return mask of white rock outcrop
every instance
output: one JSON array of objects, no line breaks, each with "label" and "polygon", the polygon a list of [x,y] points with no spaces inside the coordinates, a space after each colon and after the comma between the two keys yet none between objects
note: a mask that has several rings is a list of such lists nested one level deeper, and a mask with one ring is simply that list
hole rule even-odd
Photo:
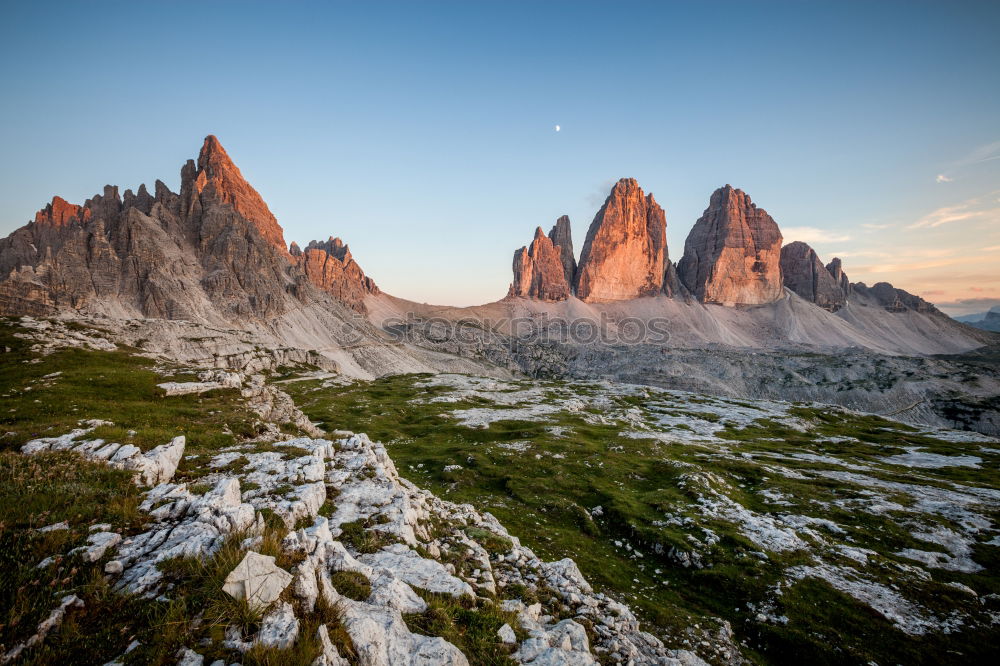
[{"label": "white rock outcrop", "polygon": [[123,575],[116,585],[130,592],[151,594],[158,588],[163,576],[157,565],[161,562],[176,557],[209,557],[219,548],[227,534],[236,531],[246,531],[262,527],[252,506],[242,502],[239,481],[234,478],[222,478],[204,495],[193,495],[184,484],[162,484],[149,491],[139,508],[150,514],[152,521],[144,532],[124,540],[120,545],[116,558],[124,567]]},{"label": "white rock outcrop", "polygon": [[293,645],[299,634],[299,621],[296,617],[292,605],[286,602],[282,602],[265,615],[261,622],[261,627],[255,640],[258,644],[279,649],[288,649]]},{"label": "white rock outcrop", "polygon": [[363,666],[428,666],[432,664],[443,666],[467,666],[469,662],[465,656],[458,648],[439,637],[429,637],[411,633],[398,610],[378,607],[366,603],[343,599],[341,603],[342,613],[341,621],[353,643],[359,663]]},{"label": "white rock outcrop", "polygon": [[152,486],[169,481],[173,476],[183,456],[186,441],[184,435],[175,437],[170,443],[158,446],[145,453],[132,444],[106,443],[103,439],[85,440],[80,439],[100,426],[114,424],[104,421],[87,421],[80,424],[85,426],[58,437],[33,439],[22,446],[21,451],[26,454],[36,454],[48,451],[72,451],[96,462],[104,462],[114,468],[128,470],[136,472],[135,483],[146,486]]}]

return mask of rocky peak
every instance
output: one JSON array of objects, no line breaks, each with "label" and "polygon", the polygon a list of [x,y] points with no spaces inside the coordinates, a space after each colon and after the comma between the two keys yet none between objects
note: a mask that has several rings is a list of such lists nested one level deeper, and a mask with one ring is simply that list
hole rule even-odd
[{"label": "rocky peak", "polygon": [[557,219],[555,224],[550,231],[548,237],[551,241],[560,251],[560,256],[564,271],[565,278],[567,285],[573,285],[575,277],[577,265],[574,253],[570,221],[568,216],[563,215]]},{"label": "rocky peak", "polygon": [[147,215],[150,213],[155,200],[147,191],[145,184],[141,184],[135,195],[130,189],[125,191],[123,198],[123,209],[136,208]]},{"label": "rocky peak", "polygon": [[187,218],[197,218],[202,210],[215,203],[229,204],[244,218],[255,226],[263,238],[283,255],[288,256],[281,227],[257,191],[247,182],[215,136],[209,135],[205,139],[196,164],[192,159],[187,162],[181,172],[181,199]]},{"label": "rocky peak", "polygon": [[848,278],[844,272],[842,266],[841,258],[834,257],[828,265],[826,265],[826,269],[831,275],[838,285],[839,289],[844,293],[845,300],[850,292],[850,283]]},{"label": "rocky peak", "polygon": [[686,239],[684,255],[678,265],[678,274],[683,283],[693,295],[703,302],[732,305],[741,304],[751,305],[768,303],[778,300],[782,294],[782,286],[780,260],[782,237],[778,226],[765,210],[757,207],[743,191],[727,185],[713,192],[709,205],[694,226]]},{"label": "rocky peak", "polygon": [[348,246],[339,238],[330,237],[327,241],[311,241],[302,251],[296,243],[292,243],[290,254],[298,267],[309,282],[326,292],[355,311],[365,312],[364,298],[368,295],[378,295],[380,291],[372,279],[366,276],[351,254]]},{"label": "rocky peak", "polygon": [[[847,294],[841,287],[838,279],[823,265],[815,251],[807,243],[796,241],[784,246],[781,250],[780,259],[781,271],[784,285],[801,297],[834,313],[846,304]],[[838,269],[840,261],[836,259]]]},{"label": "rocky peak", "polygon": [[570,294],[570,284],[566,279],[564,266],[560,249],[544,233],[541,227],[537,227],[531,246],[519,248],[514,254],[513,263],[514,280],[509,290],[508,297],[522,297],[548,301],[557,301],[566,300]]},{"label": "rocky peak", "polygon": [[662,291],[667,255],[665,213],[651,194],[645,195],[635,179],[623,178],[616,183],[590,226],[576,273],[575,283],[577,296],[583,301],[616,301],[656,295]]},{"label": "rocky peak", "polygon": [[329,237],[328,240],[323,242],[314,240],[308,244],[306,251],[315,249],[321,250],[334,257],[342,261],[346,261],[353,260],[348,246],[338,237]]},{"label": "rocky peak", "polygon": [[244,179],[215,137],[206,138],[197,161],[189,160],[181,170],[181,195],[171,192],[161,180],[155,182],[155,197],[143,186],[119,196],[117,187],[110,185],[79,207],[58,197],[36,216],[36,221],[0,240],[0,314],[43,314],[62,309],[168,319],[184,319],[241,325],[250,321],[270,319],[294,308],[328,300],[316,286],[356,310],[363,310],[364,295],[379,292],[352,259],[346,246],[338,239],[313,244],[305,253],[294,245],[295,259],[284,244],[281,228],[257,192]]},{"label": "rocky peak", "polygon": [[91,213],[89,209],[70,203],[58,196],[54,196],[51,203],[36,213],[34,220],[35,224],[59,227],[68,225],[74,222],[85,222],[90,219]]}]

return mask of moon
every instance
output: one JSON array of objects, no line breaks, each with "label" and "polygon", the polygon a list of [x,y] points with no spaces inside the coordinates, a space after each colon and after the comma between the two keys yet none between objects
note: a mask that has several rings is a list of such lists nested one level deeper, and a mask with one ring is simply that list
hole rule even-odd
[{"label": "moon", "polygon": [[561,129],[560,125],[556,124],[554,129],[555,129],[556,132],[559,132]]}]

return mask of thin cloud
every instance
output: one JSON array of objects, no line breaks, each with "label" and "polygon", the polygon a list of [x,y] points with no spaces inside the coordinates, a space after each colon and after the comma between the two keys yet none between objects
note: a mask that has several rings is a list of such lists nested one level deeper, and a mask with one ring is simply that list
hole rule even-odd
[{"label": "thin cloud", "polygon": [[935,228],[947,224],[995,216],[1000,214],[1000,208],[981,208],[983,197],[977,197],[954,205],[941,207],[932,211],[907,227],[908,229],[929,228]]},{"label": "thin cloud", "polygon": [[962,160],[959,161],[959,166],[971,165],[1000,159],[1000,140],[979,146]]},{"label": "thin cloud", "polygon": [[917,271],[954,266],[965,266],[991,261],[990,257],[953,257],[947,259],[924,261],[909,261],[894,263],[875,264],[855,267],[857,271],[864,273],[873,273],[878,274]]},{"label": "thin cloud", "polygon": [[981,297],[979,298],[963,298],[950,301],[944,301],[934,304],[940,309],[953,315],[968,314],[986,311],[996,306],[1000,306],[1000,299],[994,298]]},{"label": "thin cloud", "polygon": [[1000,251],[1000,245],[993,245],[995,246],[991,246],[983,248],[982,247],[982,251],[989,252],[991,252]]},{"label": "thin cloud", "polygon": [[880,224],[870,223],[862,223],[861,226],[866,229],[873,230],[882,230],[890,228],[896,225],[889,223]]},{"label": "thin cloud", "polygon": [[980,146],[958,160],[952,163],[946,172],[937,174],[935,178],[935,182],[940,184],[953,182],[954,178],[952,174],[956,171],[972,166],[1000,159],[1000,141],[995,141]]},{"label": "thin cloud", "polygon": [[827,230],[811,227],[788,227],[783,232],[783,236],[791,241],[801,241],[807,243],[820,243],[843,242],[851,239],[850,235],[833,232]]}]

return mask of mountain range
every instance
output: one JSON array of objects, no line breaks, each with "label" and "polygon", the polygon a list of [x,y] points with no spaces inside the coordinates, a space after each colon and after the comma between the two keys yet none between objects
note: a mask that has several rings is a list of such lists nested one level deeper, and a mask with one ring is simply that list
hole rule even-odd
[{"label": "mountain range", "polygon": [[993,306],[989,311],[954,317],[956,320],[987,331],[1000,332],[1000,306]]},{"label": "mountain range", "polygon": [[[981,400],[996,393],[991,379],[978,386],[962,385],[955,361],[935,357],[965,354],[997,343],[996,335],[950,319],[925,300],[887,283],[851,283],[839,258],[825,263],[805,242],[785,242],[777,222],[742,191],[727,185],[716,190],[688,235],[680,260],[672,262],[666,242],[666,211],[633,179],[619,179],[591,223],[578,259],[573,249],[570,219],[561,216],[547,235],[538,227],[530,244],[513,253],[513,280],[505,299],[465,309],[418,304],[383,293],[339,238],[288,245],[278,221],[214,136],[206,137],[198,157],[182,166],[179,194],[157,180],[151,194],[145,185],[122,193],[113,185],[79,205],[55,196],[30,222],[0,241],[0,315],[99,317],[108,321],[159,322],[174,332],[179,325],[215,331],[214,335],[147,335],[181,355],[224,356],[247,351],[230,331],[252,333],[255,345],[305,350],[349,376],[368,378],[387,374],[446,370],[484,373],[605,377],[747,397],[810,398],[886,413],[902,409],[899,418],[991,430],[997,427],[997,412]],[[548,328],[549,322],[602,321],[620,333],[624,325],[658,326],[664,333],[658,340],[638,339],[626,349],[617,343],[585,344],[572,340],[524,340],[518,325],[526,319]],[[471,339],[430,329],[470,321],[482,324]],[[891,369],[888,387],[871,381],[874,360]],[[794,375],[785,383],[773,381],[775,372]],[[955,420],[955,399],[961,403],[964,421]],[[746,359],[759,354],[766,361],[749,364]],[[922,385],[912,377],[928,372]]]}]

